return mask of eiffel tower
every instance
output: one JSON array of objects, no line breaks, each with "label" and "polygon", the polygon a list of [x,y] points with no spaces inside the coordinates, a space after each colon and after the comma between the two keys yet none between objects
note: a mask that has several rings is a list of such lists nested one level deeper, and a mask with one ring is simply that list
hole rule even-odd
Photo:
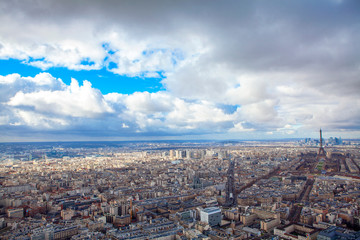
[{"label": "eiffel tower", "polygon": [[317,159],[323,158],[325,159],[326,157],[326,153],[323,147],[322,142],[322,131],[320,127],[320,146],[318,152]]}]

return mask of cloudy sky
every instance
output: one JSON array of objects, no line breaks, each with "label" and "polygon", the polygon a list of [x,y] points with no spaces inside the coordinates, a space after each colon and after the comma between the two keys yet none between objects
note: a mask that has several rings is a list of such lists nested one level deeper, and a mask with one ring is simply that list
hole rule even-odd
[{"label": "cloudy sky", "polygon": [[317,137],[319,128],[324,129],[324,137],[339,136],[346,138],[360,138],[360,2],[356,0],[282,1],[207,1],[203,0],[155,1],[35,0],[0,0],[0,141],[97,140],[172,139],[267,139]]}]

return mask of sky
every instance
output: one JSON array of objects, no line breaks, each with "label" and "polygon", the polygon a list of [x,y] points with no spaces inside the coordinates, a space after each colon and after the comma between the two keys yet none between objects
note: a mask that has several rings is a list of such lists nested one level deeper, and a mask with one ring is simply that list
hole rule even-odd
[{"label": "sky", "polygon": [[318,137],[319,128],[323,129],[323,137],[360,138],[360,1],[322,0],[315,1],[275,0],[214,1],[166,0],[102,1],[86,0],[0,0],[0,141],[86,141],[109,140],[159,140],[236,139],[243,140]]}]

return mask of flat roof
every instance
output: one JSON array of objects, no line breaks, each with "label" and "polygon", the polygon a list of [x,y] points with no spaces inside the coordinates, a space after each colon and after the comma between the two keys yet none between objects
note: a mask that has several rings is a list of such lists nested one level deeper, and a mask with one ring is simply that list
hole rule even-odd
[{"label": "flat roof", "polygon": [[208,213],[212,213],[221,212],[220,208],[214,207],[208,207],[210,208],[206,208],[201,211]]}]

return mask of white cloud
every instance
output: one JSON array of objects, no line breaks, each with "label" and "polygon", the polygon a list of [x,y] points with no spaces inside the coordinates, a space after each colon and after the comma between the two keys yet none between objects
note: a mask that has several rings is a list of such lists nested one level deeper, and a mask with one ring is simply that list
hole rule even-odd
[{"label": "white cloud", "polygon": [[40,73],[33,77],[23,77],[16,73],[11,74],[4,76],[0,76],[0,102],[6,102],[18,92],[21,91],[24,93],[29,93],[37,91],[58,90],[63,90],[66,86],[61,79],[57,79],[52,76],[48,73]]},{"label": "white cloud", "polygon": [[65,86],[63,82],[59,79],[54,78],[51,74],[45,72],[37,74],[35,77],[22,77],[18,74],[17,73],[11,74],[4,76],[0,76],[0,84],[3,85],[13,85],[17,82],[22,82],[20,83],[24,85],[27,84],[27,85],[31,84],[35,85],[32,89],[36,86],[36,88],[41,87],[45,87],[45,86],[53,88],[56,87],[60,88]]},{"label": "white cloud", "polygon": [[[9,22],[8,26],[2,29],[2,35],[0,38],[0,59],[6,59],[11,58],[23,60],[23,63],[46,70],[52,67],[65,67],[72,70],[85,70],[100,69],[104,67],[108,67],[110,71],[120,75],[154,77],[160,77],[157,72],[166,71],[172,71],[181,60],[182,52],[180,43],[173,45],[165,45],[166,39],[158,38],[141,39],[136,36],[129,37],[122,31],[121,27],[115,29],[106,27],[100,30],[94,23],[86,20],[68,23],[60,26],[55,24],[25,24],[20,21],[12,21],[13,17],[3,15],[0,19],[4,22]],[[22,29],[22,32],[14,32],[14,29]]]},{"label": "white cloud", "polygon": [[264,100],[266,101],[254,103],[243,106],[241,110],[241,113],[248,121],[266,124],[267,123],[274,123],[276,119],[277,115],[277,113],[275,109],[276,102],[272,100]]},{"label": "white cloud", "polygon": [[[264,84],[260,94],[250,100],[251,94],[260,92],[251,85],[247,85],[244,81],[235,90],[242,87],[251,91],[243,98],[237,98],[236,94],[228,96],[214,97],[214,101],[180,98],[167,91],[153,93],[143,92],[136,92],[132,94],[111,93],[103,96],[100,91],[93,88],[88,81],[84,81],[82,87],[74,78],[70,85],[65,85],[60,79],[56,79],[46,72],[33,77],[22,77],[17,74],[1,77],[1,84],[13,89],[13,93],[6,100],[2,101],[2,115],[7,117],[0,118],[0,125],[16,127],[23,126],[39,129],[70,131],[77,129],[86,129],[90,132],[99,131],[103,134],[119,135],[126,134],[212,134],[217,133],[240,134],[244,136],[261,136],[258,132],[263,131],[268,135],[275,136],[293,135],[303,131],[310,131],[314,126],[332,129],[345,129],[349,123],[354,126],[359,124],[359,103],[345,96],[333,97],[332,101],[327,100],[325,94],[303,86],[301,91],[308,93],[298,95],[293,87],[284,85],[270,86]],[[235,107],[233,111],[228,112],[222,107],[221,102],[242,104]],[[21,86],[30,86],[25,89]]]},{"label": "white cloud", "polygon": [[135,92],[135,93],[128,96],[125,100],[125,104],[127,108],[130,112],[149,114],[162,113],[166,114],[168,112],[172,110],[173,104],[172,102],[173,98],[169,95],[165,93],[161,92],[156,93],[140,92]]},{"label": "white cloud", "polygon": [[138,92],[128,96],[124,101],[126,108],[123,114],[125,114],[127,118],[134,119],[141,131],[153,131],[157,129],[165,131],[176,132],[187,132],[191,131],[208,132],[211,128],[211,131],[218,131],[223,130],[232,126],[231,122],[234,118],[233,115],[224,113],[221,109],[217,108],[213,103],[205,101],[196,102],[192,101],[188,101],[174,97],[164,92],[151,93],[143,92]]},{"label": "white cloud", "polygon": [[256,130],[253,128],[246,128],[242,125],[244,125],[244,122],[239,122],[235,124],[234,127],[229,130],[229,132],[251,132]]},{"label": "white cloud", "polygon": [[[304,1],[300,2],[293,1],[283,5],[282,1],[267,3],[262,1],[217,3],[212,1],[206,4],[183,1],[168,3],[161,1],[141,1],[137,3],[111,1],[108,5],[97,1],[90,1],[86,4],[77,4],[72,1],[4,1],[0,9],[0,29],[0,59],[14,58],[45,70],[51,67],[64,67],[74,70],[106,69],[116,74],[131,76],[152,77],[167,76],[162,81],[165,91],[156,93],[138,92],[131,94],[110,93],[104,96],[87,81],[80,87],[75,79],[69,87],[46,72],[33,77],[26,77],[15,74],[0,77],[0,113],[6,115],[0,119],[1,124],[37,126],[44,124],[62,127],[69,126],[101,132],[104,128],[110,132],[155,134],[198,134],[214,132],[248,134],[254,136],[272,133],[273,137],[299,134],[321,126],[335,132],[339,131],[350,132],[359,128],[359,116],[360,63],[359,6],[355,1],[319,2]],[[31,113],[41,120],[30,118]],[[338,18],[332,17],[335,10]]]},{"label": "white cloud", "polygon": [[16,117],[20,120],[9,124],[16,126],[21,126],[23,125],[33,127],[37,129],[58,129],[58,130],[69,124],[69,122],[62,118],[50,117],[46,115],[31,111],[26,111],[22,110],[16,109],[14,111],[15,118]]},{"label": "white cloud", "polygon": [[[195,131],[199,133],[216,132],[221,132],[233,127],[233,123],[238,113],[226,113],[210,101],[200,101],[188,100],[175,97],[167,92],[150,93],[146,92],[136,92],[130,95],[115,93],[111,93],[103,96],[100,91],[94,89],[88,81],[84,81],[82,87],[74,78],[69,86],[63,84],[61,80],[53,78],[50,74],[43,73],[33,78],[17,76],[17,81],[6,81],[14,84],[19,80],[33,83],[39,86],[48,86],[47,90],[40,90],[33,89],[26,92],[20,91],[16,92],[3,103],[9,117],[2,119],[4,123],[14,126],[24,126],[49,129],[55,130],[60,129],[70,130],[74,127],[86,129],[96,129],[100,128],[105,131],[127,131],[134,133],[160,132],[181,134],[185,133],[190,134]],[[60,81],[63,89],[58,89],[56,85],[52,84],[52,81]],[[5,79],[9,79],[15,76],[9,76]],[[54,87],[53,91],[50,86]]]},{"label": "white cloud", "polygon": [[16,80],[20,78],[20,75],[18,74],[9,74],[11,75],[4,76],[0,76],[0,84],[7,85],[13,84]]},{"label": "white cloud", "polygon": [[83,117],[94,117],[106,113],[110,113],[113,111],[104,100],[102,94],[98,90],[91,87],[91,83],[87,81],[84,81],[82,86],[79,86],[78,82],[74,79],[72,79],[71,84],[65,90],[51,91],[39,91],[28,93],[19,92],[9,100],[8,105],[15,107],[32,107],[35,112],[56,114],[60,116]]},{"label": "white cloud", "polygon": [[214,123],[218,123],[226,121],[231,121],[233,116],[225,114],[221,109],[216,107],[213,103],[206,101],[197,102],[193,103],[186,102],[180,99],[175,99],[174,104],[174,108],[172,112],[170,112],[168,118],[170,122],[177,123],[186,123],[190,124],[193,128],[200,127],[201,124]]}]

